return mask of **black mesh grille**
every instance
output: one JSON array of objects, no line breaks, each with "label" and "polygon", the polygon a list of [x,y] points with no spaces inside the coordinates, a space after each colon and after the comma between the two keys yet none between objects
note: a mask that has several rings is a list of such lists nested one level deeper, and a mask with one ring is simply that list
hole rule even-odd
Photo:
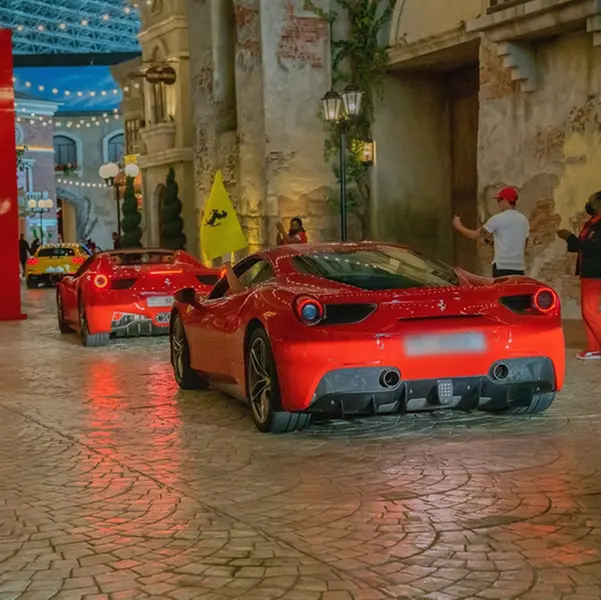
[{"label": "black mesh grille", "polygon": [[135,278],[122,279],[111,280],[111,289],[120,290],[130,289],[136,282]]},{"label": "black mesh grille", "polygon": [[516,295],[512,296],[508,296],[500,298],[500,303],[507,308],[516,313],[522,314],[528,312],[532,309],[533,303],[533,299],[532,295]]},{"label": "black mesh grille", "polygon": [[356,323],[364,320],[376,310],[377,305],[373,304],[331,304],[325,306],[325,319],[319,324],[324,325],[351,324]]}]

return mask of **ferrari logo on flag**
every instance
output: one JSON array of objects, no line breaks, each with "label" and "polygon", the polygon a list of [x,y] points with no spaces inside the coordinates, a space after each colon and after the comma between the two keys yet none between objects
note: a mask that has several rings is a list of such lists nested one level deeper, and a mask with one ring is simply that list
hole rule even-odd
[{"label": "ferrari logo on flag", "polygon": [[204,259],[210,261],[230,254],[248,247],[248,242],[243,232],[230,198],[223,182],[221,171],[217,171],[211,193],[205,207],[200,233],[201,248]]}]

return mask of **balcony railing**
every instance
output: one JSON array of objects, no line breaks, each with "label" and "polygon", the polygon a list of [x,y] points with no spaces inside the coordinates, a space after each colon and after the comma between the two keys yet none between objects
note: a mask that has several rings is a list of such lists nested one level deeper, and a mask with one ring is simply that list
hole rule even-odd
[{"label": "balcony railing", "polygon": [[529,0],[489,0],[489,6],[487,11],[489,14],[508,8],[523,4],[524,4]]}]

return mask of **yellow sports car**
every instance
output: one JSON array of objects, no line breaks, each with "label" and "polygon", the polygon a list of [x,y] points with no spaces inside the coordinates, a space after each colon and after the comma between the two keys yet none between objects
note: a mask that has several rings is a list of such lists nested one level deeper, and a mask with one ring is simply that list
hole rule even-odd
[{"label": "yellow sports car", "polygon": [[54,274],[74,274],[86,260],[91,256],[91,252],[84,246],[80,244],[74,244],[64,243],[62,244],[48,244],[40,246],[34,256],[28,259],[26,266],[26,281],[27,287],[31,289],[36,288],[41,284],[48,286],[53,283],[52,278]]}]

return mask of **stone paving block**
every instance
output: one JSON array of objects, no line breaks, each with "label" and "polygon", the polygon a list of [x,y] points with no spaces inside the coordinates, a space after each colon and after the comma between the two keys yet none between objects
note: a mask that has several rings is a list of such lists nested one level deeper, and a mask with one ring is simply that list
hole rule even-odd
[{"label": "stone paving block", "polygon": [[160,338],[117,341],[101,349],[82,349],[73,336],[61,336],[56,329],[53,291],[31,290],[25,294],[31,319],[17,324],[0,324],[0,417],[3,427],[0,454],[0,600],[55,598],[102,600],[202,599],[375,600],[398,597],[425,600],[513,599],[518,600],[589,600],[601,598],[601,484],[598,463],[601,416],[597,399],[601,383],[601,365],[579,363],[568,355],[566,388],[546,414],[529,417],[449,412],[316,423],[304,433],[287,436],[264,436],[254,430],[247,407],[214,390],[182,393],[174,384],[168,361],[168,341]]}]

